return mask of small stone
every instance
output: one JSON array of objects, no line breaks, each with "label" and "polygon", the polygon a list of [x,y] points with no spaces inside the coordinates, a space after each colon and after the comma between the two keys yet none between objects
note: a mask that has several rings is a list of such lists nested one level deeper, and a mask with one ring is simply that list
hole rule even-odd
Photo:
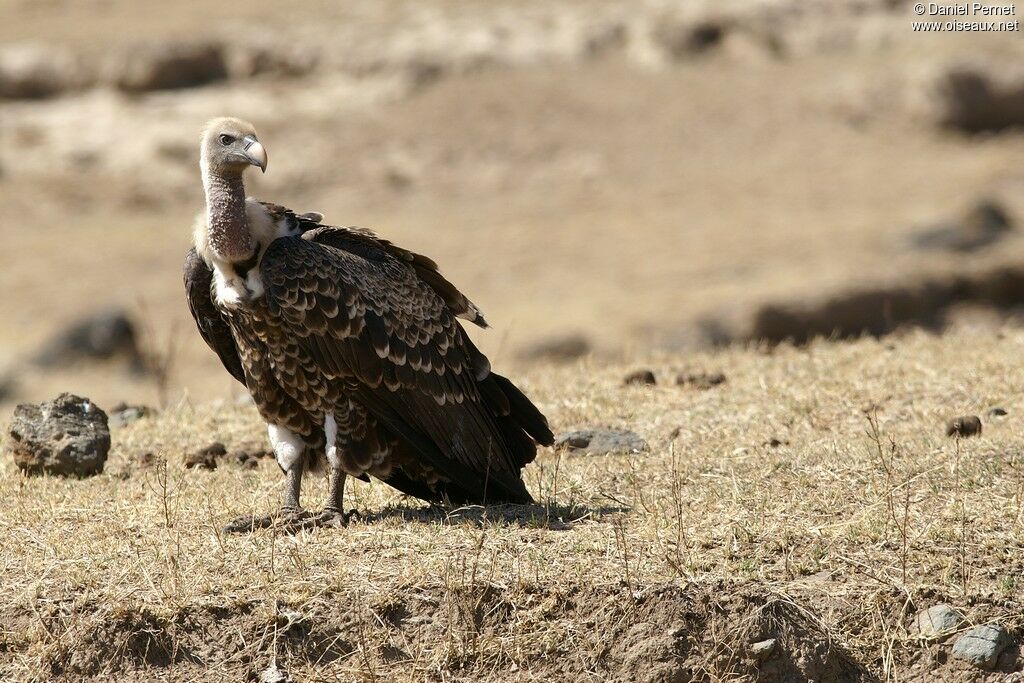
[{"label": "small stone", "polygon": [[698,373],[684,373],[677,376],[676,384],[680,386],[689,386],[696,389],[706,390],[722,384],[726,381],[726,376],[721,372],[707,373],[703,371]]},{"label": "small stone", "polygon": [[216,469],[218,465],[218,460],[227,454],[227,450],[223,443],[215,442],[206,447],[188,455],[185,460],[185,467],[189,469],[195,469],[193,468],[212,470]]},{"label": "small stone", "polygon": [[262,672],[259,679],[260,683],[291,683],[294,681],[287,672],[279,667],[275,660]]},{"label": "small stone", "polygon": [[647,451],[649,447],[646,441],[634,432],[626,430],[604,429],[585,429],[561,434],[555,439],[554,449],[567,450],[571,452],[585,452],[592,455],[625,454]]},{"label": "small stone", "polygon": [[947,423],[946,430],[946,435],[952,437],[968,437],[982,434],[982,423],[979,417],[973,416],[963,416],[952,419]]},{"label": "small stone", "polygon": [[921,637],[929,639],[941,638],[955,631],[963,620],[962,615],[948,604],[938,604],[919,612],[915,618],[915,625],[918,633]]},{"label": "small stone", "polygon": [[993,407],[986,412],[989,417],[1002,417],[1008,415],[1008,411],[1001,407]]},{"label": "small stone", "polygon": [[953,657],[968,661],[979,667],[990,669],[994,667],[1000,655],[1011,643],[1011,638],[1008,632],[999,624],[991,624],[974,627],[959,637],[955,642],[952,649]]},{"label": "small stone", "polygon": [[775,651],[777,647],[777,640],[773,638],[753,643],[749,646],[749,650],[751,657],[760,662],[767,660]]},{"label": "small stone", "polygon": [[10,454],[18,467],[29,474],[47,474],[63,476],[90,476],[102,472],[111,444],[107,415],[88,399],[68,393],[62,393],[55,400],[37,404],[20,404],[15,410],[13,418],[6,431],[3,450]]},{"label": "small stone", "polygon": [[656,378],[654,372],[648,369],[643,369],[627,374],[624,379],[624,384],[629,385],[656,385]]},{"label": "small stone", "polygon": [[784,441],[774,437],[764,444],[771,448],[776,448],[780,447],[784,445],[788,445],[788,441]]}]

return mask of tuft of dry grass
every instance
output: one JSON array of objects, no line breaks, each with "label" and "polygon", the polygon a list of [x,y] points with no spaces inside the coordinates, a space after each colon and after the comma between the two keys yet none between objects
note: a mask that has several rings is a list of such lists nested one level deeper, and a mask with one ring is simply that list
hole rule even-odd
[{"label": "tuft of dry grass", "polygon": [[[971,623],[999,620],[1019,636],[1022,623],[1024,433],[1021,429],[1024,329],[1010,326],[997,333],[961,330],[939,337],[915,332],[881,341],[819,342],[804,348],[730,348],[703,354],[633,358],[622,364],[540,367],[517,379],[561,431],[590,424],[629,427],[650,441],[650,453],[599,457],[544,452],[525,474],[538,506],[441,510],[402,497],[382,484],[349,483],[347,502],[363,514],[346,529],[226,536],[219,529],[233,515],[266,512],[277,504],[282,477],[271,461],[252,471],[225,465],[212,472],[183,469],[183,455],[216,439],[237,448],[261,444],[264,430],[250,405],[184,403],[117,431],[105,474],[84,480],[21,476],[8,465],[0,474],[0,583],[0,670],[16,680],[45,680],[64,675],[108,680],[241,678],[255,676],[274,661],[298,680],[689,680],[747,680],[759,671],[835,680],[910,679],[956,668],[939,654],[949,645],[921,643],[908,630],[915,610],[946,600],[964,611]],[[646,366],[665,379],[685,371],[725,371],[729,381],[706,391],[670,385],[622,386],[626,371]],[[974,413],[986,421],[982,437],[958,440],[943,435],[949,417]],[[754,639],[779,638],[779,652],[759,666],[746,649]],[[303,501],[312,508],[326,495],[325,482],[310,478]],[[155,452],[156,463],[143,467],[136,456]],[[994,405],[1007,409],[1007,417],[988,418]]]}]

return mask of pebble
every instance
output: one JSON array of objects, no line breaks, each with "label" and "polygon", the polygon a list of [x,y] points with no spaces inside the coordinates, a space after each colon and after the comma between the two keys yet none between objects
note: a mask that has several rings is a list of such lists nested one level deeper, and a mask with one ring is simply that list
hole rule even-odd
[{"label": "pebble", "polygon": [[749,646],[749,650],[752,657],[758,661],[764,661],[771,657],[774,653],[778,644],[776,639],[772,638],[753,643]]},{"label": "pebble", "polygon": [[963,616],[948,604],[938,604],[921,611],[915,616],[915,623],[918,634],[923,637],[930,639],[944,637],[955,631],[963,620]]},{"label": "pebble", "polygon": [[1008,632],[999,624],[988,624],[974,627],[959,637],[955,642],[952,649],[953,656],[959,659],[966,660],[979,667],[990,669],[995,666],[1001,653],[1011,644],[1011,638]]}]

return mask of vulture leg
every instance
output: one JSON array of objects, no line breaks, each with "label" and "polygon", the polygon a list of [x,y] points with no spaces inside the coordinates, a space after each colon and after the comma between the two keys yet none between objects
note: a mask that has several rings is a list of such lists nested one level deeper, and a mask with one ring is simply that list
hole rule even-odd
[{"label": "vulture leg", "polygon": [[233,521],[224,528],[227,533],[245,533],[278,525],[288,531],[294,531],[307,526],[318,517],[314,514],[302,509],[300,504],[301,484],[306,461],[311,455],[308,448],[299,437],[284,429],[271,425],[269,431],[276,458],[286,475],[286,484],[281,507],[278,512],[263,517],[243,516]]},{"label": "vulture leg", "polygon": [[324,509],[312,520],[312,526],[326,526],[339,527],[347,525],[348,517],[343,510],[343,496],[346,474],[341,468],[332,466],[330,470],[329,491]]}]

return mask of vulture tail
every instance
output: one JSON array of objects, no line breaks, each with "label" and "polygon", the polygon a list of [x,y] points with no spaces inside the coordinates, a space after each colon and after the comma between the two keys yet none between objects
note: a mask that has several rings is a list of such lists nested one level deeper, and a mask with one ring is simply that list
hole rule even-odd
[{"label": "vulture tail", "polygon": [[492,372],[478,384],[485,402],[493,415],[509,449],[512,462],[520,468],[535,460],[537,444],[549,446],[553,443],[554,438],[546,419],[533,403],[508,379]]}]

